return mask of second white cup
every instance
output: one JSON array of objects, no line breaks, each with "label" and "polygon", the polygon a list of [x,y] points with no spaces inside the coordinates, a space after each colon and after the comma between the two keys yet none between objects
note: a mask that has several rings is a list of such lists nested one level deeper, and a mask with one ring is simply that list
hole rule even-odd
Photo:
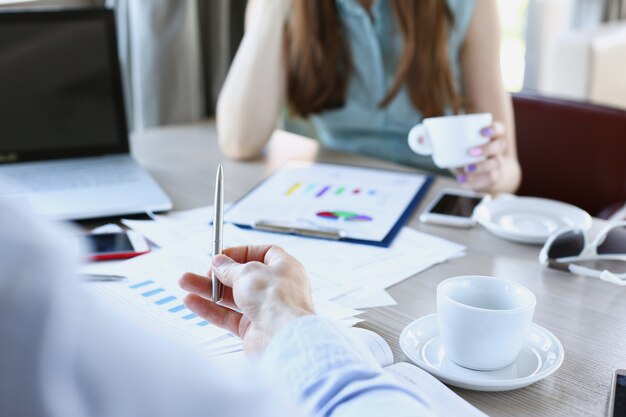
[{"label": "second white cup", "polygon": [[494,277],[480,276],[459,276],[442,281],[437,288],[437,313],[440,336],[447,356],[458,365],[475,370],[494,370],[503,368],[514,362],[522,346],[532,320],[537,299],[531,291],[512,281]]},{"label": "second white cup", "polygon": [[481,113],[428,118],[424,119],[422,123],[414,126],[410,131],[408,137],[408,144],[412,151],[418,154],[426,156],[432,155],[434,163],[441,168],[456,168],[461,167],[484,160],[485,156],[473,156],[468,153],[470,149],[487,143],[490,139],[481,134],[482,129],[492,124],[493,118],[490,113]]}]

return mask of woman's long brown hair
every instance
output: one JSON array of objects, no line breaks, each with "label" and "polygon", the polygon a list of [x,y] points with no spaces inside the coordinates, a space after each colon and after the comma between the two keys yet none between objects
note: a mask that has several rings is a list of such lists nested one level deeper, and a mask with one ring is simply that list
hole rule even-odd
[{"label": "woman's long brown hair", "polygon": [[[335,5],[335,0],[296,0],[285,30],[286,65],[287,71],[287,99],[291,110],[297,115],[304,117],[326,110],[335,109],[344,106],[352,66],[348,41]],[[394,81],[386,95],[379,104],[383,108],[392,101],[402,87],[406,84],[412,105],[426,117],[441,115],[448,105],[456,114],[460,109],[460,98],[455,86],[448,57],[448,36],[453,24],[453,17],[445,0],[389,0],[404,41],[404,50],[399,61]]]}]

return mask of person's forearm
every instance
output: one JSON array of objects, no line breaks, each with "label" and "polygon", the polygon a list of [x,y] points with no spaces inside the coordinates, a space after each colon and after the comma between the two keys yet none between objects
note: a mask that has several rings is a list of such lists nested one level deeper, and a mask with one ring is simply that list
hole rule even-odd
[{"label": "person's forearm", "polygon": [[283,34],[284,24],[291,0],[270,1],[257,2],[249,7],[257,6],[250,13],[247,29],[220,93],[217,105],[217,124],[220,146],[227,155],[234,158],[250,158],[258,155],[273,132],[283,100],[285,87],[285,72],[283,60]]},{"label": "person's forearm", "polygon": [[298,396],[308,411],[314,416],[354,417],[366,415],[371,417],[388,416],[390,412],[395,416],[432,416],[426,401],[405,388],[390,375],[384,373],[379,365],[364,351],[356,346],[357,342],[350,339],[339,329],[327,321],[315,316],[308,316],[297,320],[284,329],[273,339],[263,357],[263,365],[272,368],[274,374],[280,377],[282,383]]}]

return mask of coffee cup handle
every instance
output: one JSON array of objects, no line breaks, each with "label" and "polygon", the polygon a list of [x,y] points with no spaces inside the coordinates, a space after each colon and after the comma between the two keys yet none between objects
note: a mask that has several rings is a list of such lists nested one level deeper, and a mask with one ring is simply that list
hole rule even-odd
[{"label": "coffee cup handle", "polygon": [[429,140],[426,134],[426,130],[423,124],[417,124],[409,131],[408,138],[408,144],[411,150],[416,153],[420,155],[427,156],[432,155],[433,150]]}]

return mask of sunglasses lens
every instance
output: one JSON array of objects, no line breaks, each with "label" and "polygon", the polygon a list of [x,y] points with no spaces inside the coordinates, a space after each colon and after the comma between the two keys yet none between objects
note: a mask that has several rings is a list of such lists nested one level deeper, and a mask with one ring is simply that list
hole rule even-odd
[{"label": "sunglasses lens", "polygon": [[578,230],[579,231],[569,231],[562,233],[555,238],[550,247],[548,252],[548,256],[550,259],[554,259],[566,257],[576,256],[581,254],[585,246],[585,238],[583,232]]},{"label": "sunglasses lens", "polygon": [[598,245],[597,250],[598,254],[626,254],[626,226],[621,226],[613,228],[609,231],[602,242]]}]

